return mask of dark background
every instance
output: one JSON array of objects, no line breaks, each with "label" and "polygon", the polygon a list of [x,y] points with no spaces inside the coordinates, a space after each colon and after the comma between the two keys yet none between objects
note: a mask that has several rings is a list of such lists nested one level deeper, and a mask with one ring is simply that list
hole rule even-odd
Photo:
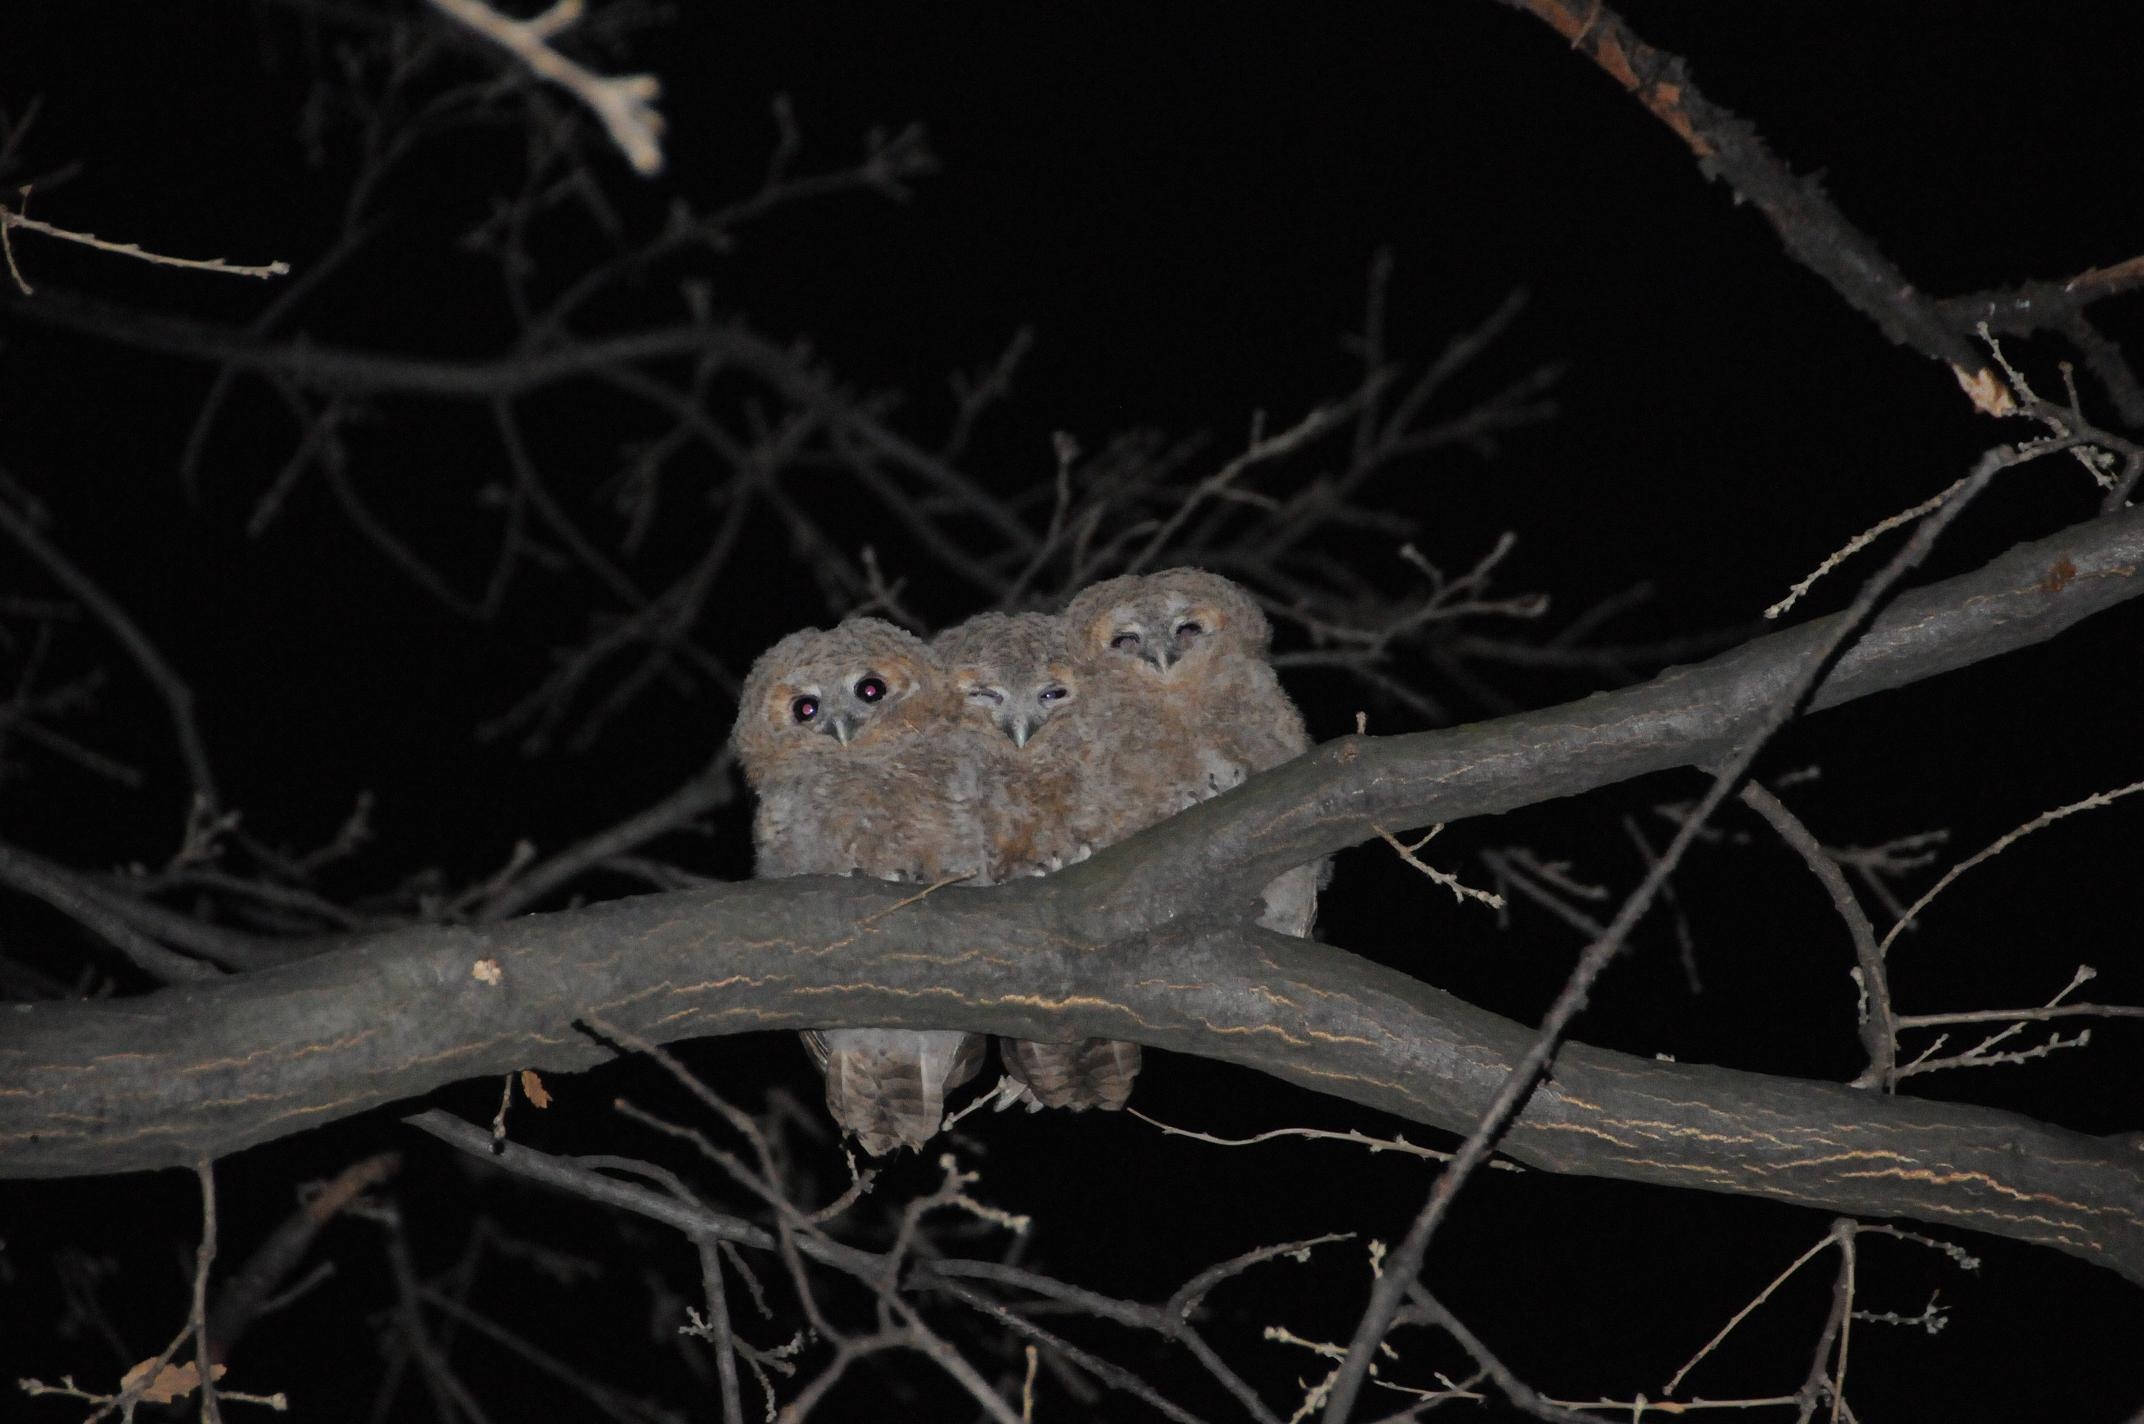
[{"label": "dark background", "polygon": [[[942,168],[904,205],[851,197],[755,226],[707,272],[718,309],[810,346],[859,388],[903,392],[897,423],[943,424],[949,372],[983,365],[1024,325],[1036,346],[965,467],[1011,491],[1049,479],[1054,430],[1094,447],[1130,426],[1209,435],[1207,466],[1239,447],[1255,410],[1281,423],[1346,390],[1372,255],[1392,252],[1389,344],[1420,363],[1524,289],[1525,313],[1444,397],[1456,409],[1546,362],[1562,365],[1555,422],[1386,480],[1379,498],[1424,522],[1423,553],[1462,569],[1508,528],[1521,538],[1499,586],[1551,594],[1550,628],[1636,583],[1655,594],[1614,626],[1624,640],[1678,636],[1746,621],[1854,532],[1943,488],[1989,443],[2030,432],[1970,414],[1947,370],[1885,342],[1647,114],[1535,20],[1479,0],[1433,5],[678,6],[583,57],[662,75],[669,169],[653,186],[598,162],[624,234],[645,233],[675,194],[706,203],[751,190],[774,138],[769,99],[789,95],[812,158],[850,154],[867,126],[923,123]],[[715,693],[650,697],[585,753],[472,736],[541,676],[578,603],[572,587],[536,586],[496,624],[455,622],[352,538],[328,500],[302,492],[262,538],[244,520],[294,439],[272,399],[242,394],[213,429],[193,492],[173,472],[213,372],[21,321],[0,304],[0,469],[50,510],[53,537],[145,623],[194,684],[229,799],[264,840],[317,845],[369,788],[378,839],[339,888],[354,897],[430,865],[455,884],[490,873],[524,836],[552,849],[638,808],[703,764],[732,715]],[[1921,288],[1941,295],[2075,273],[2144,248],[2133,32],[2119,5],[1625,5],[1623,16],[1826,188]],[[305,265],[333,239],[354,168],[347,143],[309,131],[315,70],[370,33],[357,6],[17,3],[0,20],[0,107],[44,104],[14,179],[79,164],[30,198],[32,216],[168,253]],[[1437,1292],[1536,1386],[1564,1398],[1649,1391],[1826,1225],[1817,1214],[1742,1200],[1498,1173],[1479,1181],[1429,1262]],[[1823,767],[1794,804],[1833,845],[1948,825],[1954,858],[2042,810],[2136,778],[2137,614],[2123,610],[2032,651],[1790,731],[1764,768]],[[1395,1240],[1427,1188],[1422,1163],[1318,1142],[1223,1151],[1115,1118],[969,1119],[984,1198],[1038,1217],[1034,1259],[1108,1294],[1157,1297],[1215,1258],[1324,1229]],[[1941,1334],[1859,1326],[1849,1392],[1860,1418],[2121,1417],[2144,1397],[2138,1293],[2067,1257],[1971,1237],[1979,1274],[1879,1242],[1863,1256],[1863,1308],[1914,1314],[1935,1290],[1954,1313]],[[1762,839],[1704,849],[1680,882],[1701,991],[1660,916],[1602,988],[1579,1036],[1625,1049],[1824,1078],[1856,1071],[1848,945],[1799,866]],[[1902,996],[1923,1011],[2040,1001],[2088,961],[2102,1002],[2144,998],[2133,912],[2135,811],[2119,807],[2029,842],[1953,890],[1900,967]],[[172,1175],[0,1189],[0,1376],[109,1372],[116,1353],[55,1308],[52,1242],[112,1261],[111,1308],[139,1359],[180,1316],[193,1183]],[[496,355],[517,332],[485,259],[453,245],[487,210],[509,134],[432,146],[394,181],[391,224],[294,324],[322,344],[468,358]],[[1578,948],[1569,932],[1522,908],[1501,928],[1364,850],[1344,859],[1320,934],[1522,1019],[1538,1018]],[[149,789],[127,794],[26,756],[0,784],[0,837],[91,868],[169,856],[178,776],[153,698],[119,664],[87,739],[149,771]],[[293,1185],[392,1141],[410,1152],[400,1196],[425,1267],[451,1262],[470,1228],[477,1182],[382,1113],[222,1163],[226,1252],[239,1255],[290,1207]],[[363,1417],[378,1362],[370,1318],[386,1301],[372,1236],[345,1224],[323,1242],[339,1276],[247,1342],[233,1381],[293,1392],[301,1418]],[[637,1269],[693,1278],[679,1243],[510,1191],[480,1209],[572,1220],[614,1272],[569,1286],[501,1284],[528,1328],[598,1373],[667,1329]],[[467,413],[404,397],[365,410],[373,487],[446,564],[488,532],[468,496],[498,452]],[[2083,1053],[1912,1083],[2097,1132],[2136,1129],[2138,1030],[2111,1021]],[[1358,1243],[1261,1270],[1213,1302],[1274,1402],[1316,1359],[1252,1342],[1263,1324],[1344,1341],[1366,1280]],[[1618,822],[1699,791],[1689,774],[1449,830],[1437,849],[1477,882],[1480,849],[1519,843],[1618,889],[1642,872]],[[1237,1070],[1156,1055],[1135,1105],[1163,1120],[1229,1135],[1293,1124],[1395,1126]],[[16,233],[27,278],[155,311],[243,324],[277,288],[141,266]],[[2072,466],[2013,473],[1958,524],[1928,573],[1954,572],[2093,513],[2098,494]],[[1827,1302],[1828,1264],[1794,1283],[1694,1387],[1712,1395],[1791,1391]],[[781,632],[828,616],[775,540],[704,640],[736,669]],[[662,1082],[626,1067],[564,1085],[562,1108],[519,1127],[553,1151],[608,1140],[614,1092],[664,1098]],[[689,1045],[690,1062],[748,1107],[774,1082],[810,1101],[810,1069],[787,1040]],[[1295,683],[1316,733],[1413,730],[1419,720],[1334,674]],[[647,430],[597,399],[554,411],[548,435],[592,470]],[[740,807],[662,854],[705,874],[748,873],[746,818]],[[33,911],[8,909],[9,949],[68,979],[84,950]],[[935,623],[970,612],[962,586],[914,562],[913,606]],[[622,239],[567,227],[539,255],[568,274]],[[1546,706],[1599,685],[1571,675],[1505,680],[1512,701]],[[1458,1353],[1419,1334],[1396,1378],[1463,1370]],[[2059,392],[2054,345],[2015,347],[2043,394]],[[0,587],[49,596],[10,548],[0,548]],[[2135,340],[2131,297],[2098,309],[2111,337]],[[1167,1379],[1168,1357],[1104,1336],[1135,1367]],[[926,1190],[933,1167],[899,1163],[882,1191]],[[1847,599],[1866,563],[1818,588],[1818,612]],[[1390,543],[1365,540],[1358,559],[1404,581]],[[488,1119],[491,1086],[442,1095]],[[533,1387],[500,1365],[499,1400]]]}]

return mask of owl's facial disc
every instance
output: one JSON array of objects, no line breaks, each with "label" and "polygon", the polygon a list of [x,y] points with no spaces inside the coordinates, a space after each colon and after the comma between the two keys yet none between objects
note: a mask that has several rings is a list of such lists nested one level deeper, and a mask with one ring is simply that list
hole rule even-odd
[{"label": "owl's facial disc", "polygon": [[1019,746],[1024,744],[1028,732],[1020,727],[1020,708],[1004,687],[975,680],[965,683],[965,694],[968,706],[974,712],[989,719],[993,726]]},{"label": "owl's facial disc", "polygon": [[845,746],[856,732],[856,718],[837,702],[824,697],[818,686],[801,686],[792,688],[792,694],[786,704],[785,720],[789,726],[832,736],[839,743]]},{"label": "owl's facial disc", "polygon": [[1110,623],[1107,644],[1112,652],[1148,663],[1159,671],[1165,672],[1178,655],[1169,637],[1164,634],[1157,634],[1142,620],[1134,618],[1120,618]]},{"label": "owl's facial disc", "polygon": [[975,684],[970,686],[967,695],[970,706],[990,719],[991,723],[1018,747],[1024,747],[1046,715],[1040,709],[1027,705],[1026,700],[1012,695],[1003,686]]},{"label": "owl's facial disc", "polygon": [[1183,661],[1205,646],[1222,630],[1222,621],[1217,610],[1205,605],[1173,598],[1168,601],[1164,623],[1166,634],[1153,640],[1165,650],[1157,664],[1164,672],[1172,665]]},{"label": "owl's facial disc", "polygon": [[1018,747],[1024,748],[1050,718],[1075,699],[1071,685],[1053,678],[1032,689],[1029,695],[1006,709],[1006,720],[999,723]]},{"label": "owl's facial disc", "polygon": [[791,704],[793,721],[832,737],[837,744],[845,748],[872,727],[885,720],[883,713],[903,698],[907,689],[900,679],[868,668],[851,670],[829,689],[803,688]]}]

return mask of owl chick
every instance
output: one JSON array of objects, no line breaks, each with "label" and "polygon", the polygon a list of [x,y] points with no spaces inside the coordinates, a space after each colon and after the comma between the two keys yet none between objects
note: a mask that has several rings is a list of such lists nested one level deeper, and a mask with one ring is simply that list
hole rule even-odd
[{"label": "owl chick", "polygon": [[1071,677],[1058,619],[1041,613],[983,613],[939,634],[932,642],[967,726],[991,744],[985,755],[995,760],[1011,794],[984,808],[996,879],[1046,873],[1083,856],[1092,845],[1083,835],[1080,783],[1086,725],[1076,680]]},{"label": "owl chick", "polygon": [[[986,872],[989,849],[978,808],[989,798],[986,760],[967,753],[969,740],[954,720],[943,670],[924,643],[881,619],[856,618],[829,630],[806,629],[783,638],[758,659],[746,678],[732,740],[747,780],[759,797],[754,824],[757,875],[861,874],[882,879],[926,882]],[[828,1110],[874,1156],[923,1144],[943,1121],[946,1094],[976,1075],[986,1037],[955,1031],[832,1029],[802,1035],[826,1077]]]},{"label": "owl chick", "polygon": [[[1271,627],[1248,592],[1230,580],[1203,570],[1180,568],[1107,580],[1079,592],[1062,614],[1074,663],[1112,736],[1097,743],[1089,780],[1092,793],[1119,808],[1115,839],[1240,783],[1250,774],[1292,759],[1311,745],[1302,718],[1266,659]],[[1265,887],[1262,925],[1286,933],[1305,936],[1315,916],[1319,866],[1291,869]]]},{"label": "owl chick", "polygon": [[[1108,820],[1098,815],[1086,790],[1084,774],[1096,732],[1069,661],[1062,621],[1051,615],[984,613],[940,634],[933,644],[971,721],[1000,733],[1014,763],[1002,814],[989,828],[1001,874],[1045,873],[1084,856],[1105,832]],[[1138,1044],[1093,1038],[1069,1044],[999,1039],[1000,1053],[1008,1073],[1023,1086],[1020,1098],[1032,1110],[1047,1107],[1119,1109],[1127,1101],[1142,1058]]]}]

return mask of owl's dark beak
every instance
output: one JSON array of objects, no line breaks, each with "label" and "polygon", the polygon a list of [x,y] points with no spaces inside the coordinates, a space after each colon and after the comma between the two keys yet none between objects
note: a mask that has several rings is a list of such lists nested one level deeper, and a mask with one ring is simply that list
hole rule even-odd
[{"label": "owl's dark beak", "polygon": [[829,715],[822,721],[819,729],[823,732],[832,735],[840,745],[846,746],[850,743],[858,727],[857,719],[848,714],[836,712]]},{"label": "owl's dark beak", "polygon": [[1178,658],[1180,652],[1171,643],[1155,640],[1143,645],[1140,656],[1151,663],[1159,671],[1165,673]]}]

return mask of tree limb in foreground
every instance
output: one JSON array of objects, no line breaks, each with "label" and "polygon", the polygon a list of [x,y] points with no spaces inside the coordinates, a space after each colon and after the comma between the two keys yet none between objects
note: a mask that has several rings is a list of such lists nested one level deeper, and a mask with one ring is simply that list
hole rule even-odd
[{"label": "tree limb in foreground", "polygon": [[[1499,811],[1718,756],[1760,715],[1823,629],[1820,623],[1774,635],[1631,689],[1452,731],[1338,740],[1053,877],[982,890],[949,887],[916,899],[911,888],[849,879],[754,882],[643,897],[482,927],[410,927],[307,961],[129,999],[13,1005],[0,1023],[0,1176],[41,1177],[187,1165],[484,1073],[587,1068],[607,1055],[575,1022],[591,1013],[651,1040],[826,1025],[912,1024],[1044,1039],[1105,1035],[1240,1064],[1415,1121],[1466,1132],[1533,1032],[1340,949],[1251,928],[1256,887],[1278,870],[1398,827]],[[2010,1113],[1708,1066],[1660,1062],[1569,1044],[1504,1145],[1519,1160],[1556,1170],[1765,1196],[1852,1214],[1905,1216],[2053,1246],[2144,1281],[2144,1158],[2139,1137],[2092,1138]],[[2031,645],[2144,590],[2144,509],[2080,525],[1894,602],[1824,681],[1812,705],[1823,708]]]}]

